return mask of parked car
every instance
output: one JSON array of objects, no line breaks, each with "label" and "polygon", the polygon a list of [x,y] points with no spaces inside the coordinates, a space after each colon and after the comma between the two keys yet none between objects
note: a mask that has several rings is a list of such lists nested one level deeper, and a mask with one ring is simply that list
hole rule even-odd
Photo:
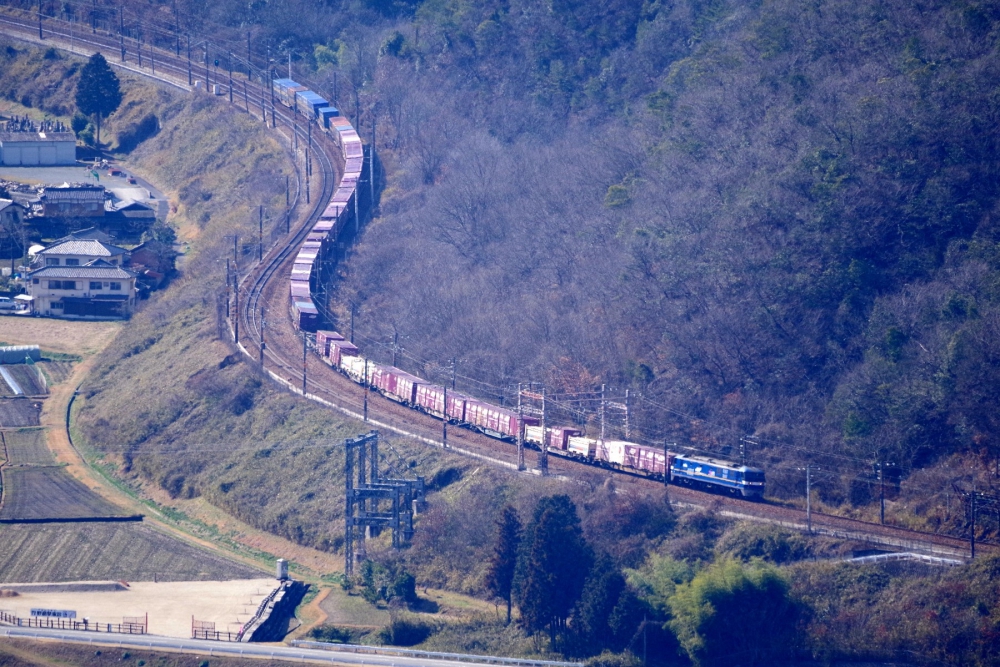
[{"label": "parked car", "polygon": [[13,299],[9,297],[4,296],[0,296],[0,310],[12,311],[21,309],[18,302]]}]

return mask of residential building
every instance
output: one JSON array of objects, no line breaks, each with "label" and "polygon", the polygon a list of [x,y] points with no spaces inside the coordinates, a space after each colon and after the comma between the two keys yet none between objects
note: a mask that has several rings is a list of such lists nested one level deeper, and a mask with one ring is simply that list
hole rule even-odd
[{"label": "residential building", "polygon": [[0,198],[0,229],[5,229],[9,230],[19,228],[23,221],[26,213],[25,207],[11,200]]},{"label": "residential building", "polygon": [[82,266],[98,259],[114,266],[123,266],[126,262],[128,253],[125,249],[102,241],[90,239],[76,239],[69,237],[65,240],[58,241],[36,254],[36,266]]},{"label": "residential building", "polygon": [[102,186],[90,185],[66,185],[58,187],[45,187],[37,201],[43,215],[50,218],[69,217],[104,217],[106,213],[105,203],[109,195]]},{"label": "residential building", "polygon": [[47,265],[28,274],[28,293],[32,298],[34,314],[82,319],[128,318],[135,308],[135,284],[136,274],[102,259],[95,259],[83,265]]}]

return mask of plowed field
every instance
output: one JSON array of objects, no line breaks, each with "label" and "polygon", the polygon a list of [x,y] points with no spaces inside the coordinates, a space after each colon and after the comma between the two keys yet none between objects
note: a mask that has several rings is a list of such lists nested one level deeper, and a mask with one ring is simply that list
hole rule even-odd
[{"label": "plowed field", "polygon": [[55,465],[55,459],[45,443],[45,430],[37,428],[3,432],[0,436],[5,447],[9,466],[20,466],[27,465],[36,466]]},{"label": "plowed field", "polygon": [[0,428],[38,426],[40,422],[41,402],[25,398],[0,398]]},{"label": "plowed field", "polygon": [[5,467],[3,472],[4,492],[4,502],[0,512],[0,520],[6,521],[15,520],[71,519],[123,516],[123,512],[94,493],[60,467]]},{"label": "plowed field", "polygon": [[226,559],[160,533],[140,523],[84,523],[80,524],[38,524],[32,525],[0,524],[0,582],[45,582],[103,580],[148,581],[179,581],[253,579],[261,577],[261,571]]}]

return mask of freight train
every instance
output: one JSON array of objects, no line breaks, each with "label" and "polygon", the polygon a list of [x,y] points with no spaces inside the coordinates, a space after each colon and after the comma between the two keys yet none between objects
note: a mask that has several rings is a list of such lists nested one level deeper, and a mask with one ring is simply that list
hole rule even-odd
[{"label": "freight train", "polygon": [[362,356],[358,348],[335,331],[318,330],[319,316],[312,294],[319,287],[318,266],[345,227],[357,214],[357,185],[364,166],[364,155],[360,137],[346,118],[325,99],[290,79],[278,79],[273,82],[277,98],[285,105],[321,125],[341,148],[345,164],[344,175],[330,202],[298,250],[290,277],[290,307],[293,320],[301,331],[316,333],[316,350],[324,361],[357,383],[367,386],[393,401],[456,425],[474,430],[503,441],[514,442],[520,435],[528,445],[562,456],[604,468],[637,474],[675,484],[727,493],[753,500],[763,499],[765,487],[764,470],[727,461],[672,452],[664,448],[617,440],[594,439],[571,427],[543,427],[535,417],[520,415],[517,411],[489,403],[426,381],[393,366],[377,363]]},{"label": "freight train", "polygon": [[273,80],[275,95],[282,104],[303,115],[311,122],[316,122],[330,135],[340,148],[345,162],[343,176],[330,202],[312,228],[296,254],[291,274],[289,301],[292,319],[301,331],[315,332],[319,322],[319,313],[312,296],[320,283],[319,268],[323,260],[332,252],[341,233],[358,215],[358,183],[364,167],[364,154],[361,139],[349,121],[327,100],[290,79]]}]

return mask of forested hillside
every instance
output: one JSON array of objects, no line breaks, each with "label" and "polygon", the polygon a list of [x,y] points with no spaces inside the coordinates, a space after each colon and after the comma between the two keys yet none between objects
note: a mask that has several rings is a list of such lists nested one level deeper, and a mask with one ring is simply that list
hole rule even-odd
[{"label": "forested hillside", "polygon": [[317,10],[316,25],[295,29],[270,20],[289,11],[288,3],[269,4],[254,25],[297,42],[302,75],[339,87],[339,103],[351,113],[357,97],[364,129],[376,113],[388,180],[380,213],[338,284],[343,324],[353,302],[361,335],[375,355],[398,334],[409,367],[433,376],[448,373],[453,356],[468,389],[499,398],[520,382],[545,382],[553,393],[592,391],[603,383],[634,395],[640,436],[727,454],[742,435],[757,435],[761,447],[750,456],[772,468],[775,492],[791,492],[779,468],[825,452],[850,475],[822,490],[829,501],[865,500],[862,479],[879,460],[893,463],[903,476],[960,451],[990,460],[1000,454],[996,433],[997,364],[998,26],[1000,15],[993,5],[959,2],[703,2],[611,3],[429,2]]}]

